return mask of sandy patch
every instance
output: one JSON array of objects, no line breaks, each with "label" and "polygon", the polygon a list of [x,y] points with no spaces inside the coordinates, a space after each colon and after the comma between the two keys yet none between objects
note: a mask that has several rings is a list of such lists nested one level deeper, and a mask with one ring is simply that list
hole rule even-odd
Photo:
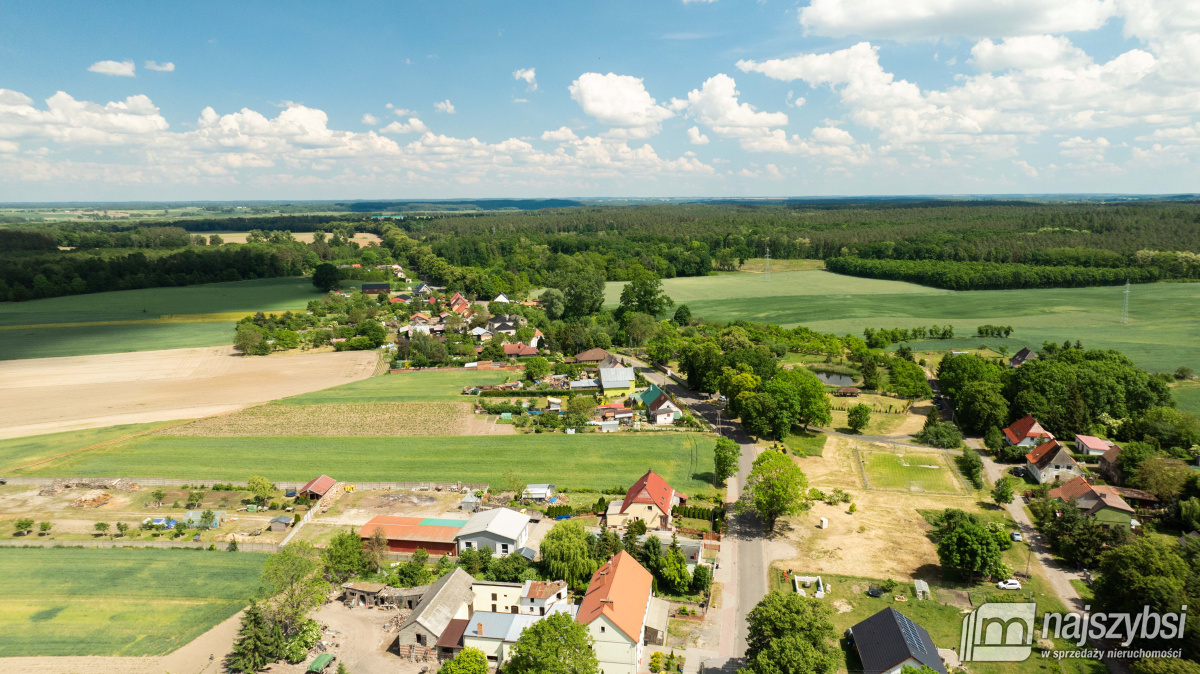
[{"label": "sandy patch", "polygon": [[474,414],[471,403],[461,402],[380,402],[367,403],[304,405],[273,405],[257,406],[230,414],[211,417],[165,429],[159,435],[222,437],[253,436],[430,436],[508,434],[515,433],[515,426],[494,424],[496,417]]},{"label": "sandy patch", "polygon": [[0,363],[0,439],[106,426],[204,417],[263,402],[367,378],[375,370],[378,358],[374,351],[282,354],[265,357],[242,357],[229,346],[7,361]]},{"label": "sandy patch", "polygon": [[890,436],[911,436],[921,431],[925,424],[928,412],[933,407],[931,401],[921,401],[913,404],[903,421],[888,434]]}]

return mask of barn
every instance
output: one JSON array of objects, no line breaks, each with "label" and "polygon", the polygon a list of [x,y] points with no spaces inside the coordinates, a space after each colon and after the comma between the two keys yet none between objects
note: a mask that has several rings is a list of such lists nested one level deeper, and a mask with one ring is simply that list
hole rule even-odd
[{"label": "barn", "polygon": [[306,484],[299,490],[297,495],[302,497],[306,496],[310,498],[319,500],[336,484],[336,480],[326,475],[321,476],[312,480]]},{"label": "barn", "polygon": [[381,529],[387,539],[389,552],[410,553],[422,548],[432,555],[456,554],[457,548],[455,539],[467,520],[429,518],[380,516],[372,519],[360,529],[360,538],[366,542],[374,536],[376,529]]},{"label": "barn", "polygon": [[361,289],[361,294],[371,294],[390,293],[391,289],[390,283],[363,283]]}]

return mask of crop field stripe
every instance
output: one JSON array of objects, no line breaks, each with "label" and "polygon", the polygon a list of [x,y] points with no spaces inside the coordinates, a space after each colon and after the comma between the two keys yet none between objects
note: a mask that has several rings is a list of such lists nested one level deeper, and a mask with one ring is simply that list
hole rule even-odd
[{"label": "crop field stripe", "polygon": [[51,462],[69,456],[106,447],[146,435],[189,423],[194,420],[184,420],[162,425],[157,425],[153,428],[147,429],[119,438],[111,439],[49,457],[7,468],[0,469],[0,472],[8,472],[26,469]]}]

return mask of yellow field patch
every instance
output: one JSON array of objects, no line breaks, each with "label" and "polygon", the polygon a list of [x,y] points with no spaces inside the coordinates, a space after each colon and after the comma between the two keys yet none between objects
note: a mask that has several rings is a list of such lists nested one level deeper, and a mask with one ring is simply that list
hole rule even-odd
[{"label": "yellow field patch", "polygon": [[235,312],[222,312],[187,314],[162,315],[153,319],[142,319],[99,321],[73,322],[31,324],[0,326],[0,331],[48,328],[60,328],[106,326],[193,323],[222,322],[236,322],[248,316],[252,316],[257,312],[249,311],[237,311]]}]

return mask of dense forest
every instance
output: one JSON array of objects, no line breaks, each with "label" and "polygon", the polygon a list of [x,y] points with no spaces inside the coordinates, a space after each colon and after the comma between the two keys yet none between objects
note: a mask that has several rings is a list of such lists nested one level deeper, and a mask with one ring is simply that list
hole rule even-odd
[{"label": "dense forest", "polygon": [[[830,201],[768,204],[718,203],[574,207],[504,212],[423,212],[383,217],[357,213],[188,219],[158,222],[79,222],[11,226],[0,230],[0,301],[151,285],[173,285],[234,277],[249,278],[311,270],[318,262],[399,263],[418,272],[425,279],[480,298],[542,286],[562,288],[631,279],[642,268],[664,279],[736,269],[747,259],[770,253],[775,259],[821,259],[834,272],[908,281],[952,289],[1067,287],[1200,278],[1200,204],[1172,201],[1125,204],[919,201],[896,203]],[[273,254],[229,256],[213,250],[238,247],[205,234],[224,230],[258,230],[251,243]],[[348,240],[355,230],[380,234],[383,246],[361,246]],[[293,241],[290,232],[329,232],[328,241],[303,244]],[[143,259],[152,266],[137,272],[128,269]],[[260,261],[261,268],[245,269],[246,257]],[[101,282],[84,277],[102,268]]]}]

